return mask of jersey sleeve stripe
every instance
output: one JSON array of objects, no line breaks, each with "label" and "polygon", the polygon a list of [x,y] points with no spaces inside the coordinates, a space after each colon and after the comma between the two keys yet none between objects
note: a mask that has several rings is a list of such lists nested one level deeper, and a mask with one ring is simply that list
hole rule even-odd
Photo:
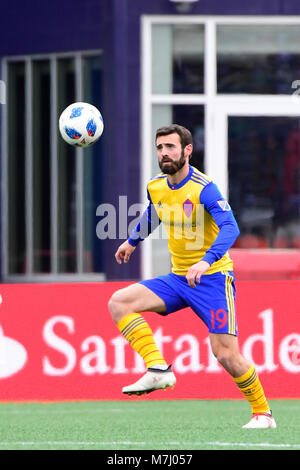
[{"label": "jersey sleeve stripe", "polygon": [[201,186],[205,186],[207,184],[202,181],[197,179],[196,179],[192,177],[190,179],[195,182],[201,185]]},{"label": "jersey sleeve stripe", "polygon": [[208,184],[211,182],[209,181],[205,178],[199,174],[198,174],[194,172],[191,177],[192,177],[199,180],[200,182],[201,180],[204,184]]}]

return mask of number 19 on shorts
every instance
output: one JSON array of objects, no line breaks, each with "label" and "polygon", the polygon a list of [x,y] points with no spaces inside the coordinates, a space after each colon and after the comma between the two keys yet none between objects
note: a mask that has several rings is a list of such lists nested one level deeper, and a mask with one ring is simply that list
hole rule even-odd
[{"label": "number 19 on shorts", "polygon": [[237,328],[235,314],[235,309],[230,307],[228,311],[221,308],[216,310],[212,309],[210,311],[211,316],[210,319],[211,323],[211,327],[210,331],[214,333],[222,333],[228,334],[237,335]]},{"label": "number 19 on shorts", "polygon": [[223,309],[222,309],[215,310],[211,310],[211,326],[212,330],[223,330],[226,325],[228,320],[228,316],[226,311]]}]

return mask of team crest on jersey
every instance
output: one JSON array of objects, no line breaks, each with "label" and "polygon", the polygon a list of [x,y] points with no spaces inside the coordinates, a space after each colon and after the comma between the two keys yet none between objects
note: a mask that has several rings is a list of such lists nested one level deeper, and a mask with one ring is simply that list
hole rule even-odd
[{"label": "team crest on jersey", "polygon": [[229,204],[226,200],[220,200],[218,201],[217,201],[219,205],[223,211],[230,211],[231,209],[230,205]]},{"label": "team crest on jersey", "polygon": [[193,211],[193,206],[194,208],[193,202],[188,199],[183,203],[183,208],[184,212],[187,217],[190,217]]}]

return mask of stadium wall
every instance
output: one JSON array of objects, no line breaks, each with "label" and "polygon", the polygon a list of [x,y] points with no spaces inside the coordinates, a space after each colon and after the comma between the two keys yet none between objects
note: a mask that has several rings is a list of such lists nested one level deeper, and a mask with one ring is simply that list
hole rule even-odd
[{"label": "stadium wall", "polygon": [[[103,171],[110,176],[104,183],[103,193],[105,202],[115,204],[119,194],[128,194],[128,205],[135,203],[140,191],[139,185],[140,177],[140,60],[140,19],[143,14],[178,15],[174,4],[167,0],[85,0],[53,0],[47,9],[44,2],[6,2],[5,13],[0,18],[0,58],[13,55],[31,55],[95,49],[103,49],[104,69],[104,101],[102,110],[105,118],[104,152],[107,158],[103,165]],[[221,2],[217,0],[202,0],[192,5],[191,14],[212,15],[294,15],[300,13],[300,6],[298,0],[254,0],[249,3],[232,0]],[[121,272],[112,260],[118,241],[105,242],[104,257],[105,272],[108,280],[135,279],[140,275],[139,263],[125,265]],[[122,164],[122,171],[115,171]]]},{"label": "stadium wall", "polygon": [[[117,329],[110,317],[107,307],[108,300],[114,291],[125,286],[127,282],[110,282],[104,283],[1,285],[0,353],[0,401],[122,400],[121,386],[134,382],[145,370],[143,362],[131,349]],[[290,281],[275,280],[271,281],[237,281],[237,306],[240,348],[243,354],[255,363],[268,398],[300,398],[300,335],[299,324],[300,302],[300,280]],[[151,399],[240,399],[241,395],[229,376],[221,369],[210,351],[206,326],[188,309],[184,309],[166,318],[152,313],[144,313],[153,329],[157,343],[163,352],[168,362],[172,363],[177,377],[177,384],[174,390],[158,391],[151,395]],[[215,320],[217,325],[223,321],[222,315],[216,315]]]}]

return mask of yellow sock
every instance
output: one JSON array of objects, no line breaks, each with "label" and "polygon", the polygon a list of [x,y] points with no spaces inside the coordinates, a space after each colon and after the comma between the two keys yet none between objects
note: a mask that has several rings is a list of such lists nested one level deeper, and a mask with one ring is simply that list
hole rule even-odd
[{"label": "yellow sock", "polygon": [[121,332],[136,352],[140,354],[146,363],[147,368],[160,364],[167,365],[166,362],[158,349],[153,337],[152,331],[145,319],[139,313],[133,313],[128,315],[118,322],[117,326]]},{"label": "yellow sock", "polygon": [[252,413],[263,413],[269,411],[269,406],[265,396],[264,391],[258,377],[253,365],[252,364],[248,371],[239,378],[234,378],[234,380],[246,399],[247,399],[252,409]]}]

